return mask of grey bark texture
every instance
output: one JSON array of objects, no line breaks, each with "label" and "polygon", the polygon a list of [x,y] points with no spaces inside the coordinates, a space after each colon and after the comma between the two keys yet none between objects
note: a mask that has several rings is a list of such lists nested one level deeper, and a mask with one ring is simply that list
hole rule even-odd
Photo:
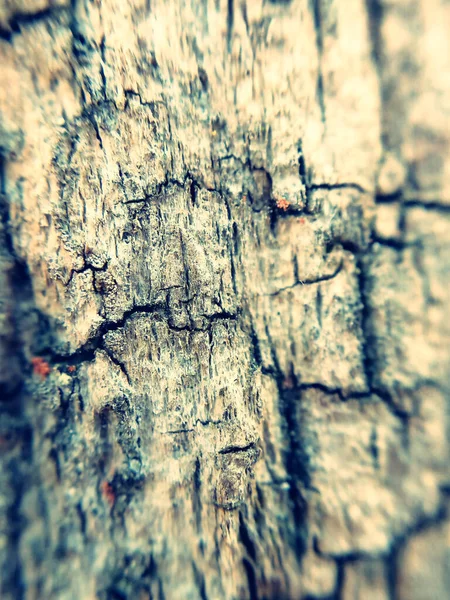
[{"label": "grey bark texture", "polygon": [[450,552],[448,418],[450,379],[450,3],[438,0],[0,0],[0,153],[1,157],[0,382],[0,594],[2,599],[96,599],[100,600],[247,599],[441,600],[448,597]]}]

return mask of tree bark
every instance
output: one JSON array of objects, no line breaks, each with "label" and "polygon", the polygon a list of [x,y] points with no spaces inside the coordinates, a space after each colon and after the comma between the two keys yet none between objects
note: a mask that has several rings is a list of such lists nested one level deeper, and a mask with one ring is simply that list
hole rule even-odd
[{"label": "tree bark", "polygon": [[103,0],[3,0],[0,4],[1,281],[0,286],[0,587],[4,599],[288,599],[435,600],[447,597],[449,584],[449,462],[448,447],[450,259],[450,4],[441,0]]}]

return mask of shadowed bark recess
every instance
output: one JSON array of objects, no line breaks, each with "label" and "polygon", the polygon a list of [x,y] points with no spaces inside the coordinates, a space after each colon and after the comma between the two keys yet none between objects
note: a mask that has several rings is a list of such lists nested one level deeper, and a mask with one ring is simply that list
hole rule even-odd
[{"label": "shadowed bark recess", "polygon": [[448,595],[449,488],[450,290],[450,79],[450,4],[439,0],[19,0],[5,0],[0,7],[0,575],[0,596],[6,600],[56,599],[141,600],[201,599],[260,600],[440,600]]}]

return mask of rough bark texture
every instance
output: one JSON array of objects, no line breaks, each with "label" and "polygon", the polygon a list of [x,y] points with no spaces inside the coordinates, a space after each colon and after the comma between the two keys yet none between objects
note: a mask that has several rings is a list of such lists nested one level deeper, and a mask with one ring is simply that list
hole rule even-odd
[{"label": "rough bark texture", "polygon": [[1,0],[0,5],[1,296],[0,347],[0,557],[2,599],[289,599],[312,598],[431,600],[449,597],[449,467],[448,463],[450,202],[450,4],[441,0],[103,0]]}]

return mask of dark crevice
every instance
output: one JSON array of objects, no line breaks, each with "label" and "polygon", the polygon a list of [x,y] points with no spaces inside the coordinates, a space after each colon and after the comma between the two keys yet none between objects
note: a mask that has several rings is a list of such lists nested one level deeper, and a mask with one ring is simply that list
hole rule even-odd
[{"label": "dark crevice", "polygon": [[[6,264],[10,263],[5,273],[5,281],[9,289],[11,305],[9,317],[12,326],[12,330],[8,340],[9,348],[10,373],[17,373],[15,380],[11,379],[10,384],[5,387],[6,394],[2,399],[7,399],[9,391],[14,395],[20,394],[20,390],[31,371],[25,346],[29,346],[28,351],[39,353],[49,334],[49,326],[47,320],[36,310],[31,279],[27,264],[17,255],[14,246],[7,193],[6,176],[6,158],[0,153],[0,251],[6,259]],[[0,385],[4,387],[4,381]]]},{"label": "dark crevice", "polygon": [[[227,311],[217,312],[219,313],[213,313],[209,315],[207,314],[201,314],[201,316],[205,318],[211,323],[217,321],[225,320],[230,321],[236,321],[240,314],[239,308],[236,313],[231,313]],[[182,330],[187,328],[179,328]],[[197,330],[205,330],[201,328]]]},{"label": "dark crevice", "polygon": [[292,534],[291,544],[296,552],[299,562],[306,550],[306,530],[307,504],[300,491],[298,484],[307,489],[310,485],[310,478],[308,466],[308,459],[301,440],[301,424],[298,418],[301,393],[294,373],[290,373],[289,378],[291,384],[287,390],[285,386],[285,376],[280,367],[273,342],[266,323],[266,334],[269,342],[273,365],[272,369],[262,371],[273,376],[277,384],[280,404],[280,413],[284,423],[288,444],[288,448],[284,456],[286,472],[289,478],[289,499],[296,526]]},{"label": "dark crevice", "polygon": [[297,254],[293,254],[292,258],[292,262],[294,278],[295,282],[300,282],[299,267],[298,262],[298,258]]},{"label": "dark crevice", "polygon": [[[339,387],[333,388],[319,382],[305,382],[303,383],[295,383],[291,391],[300,394],[309,390],[317,390],[328,396],[336,396],[343,402],[356,399],[363,400],[369,399],[371,395],[378,396],[378,398],[388,405],[391,411],[401,422],[406,423],[409,418],[408,412],[398,407],[390,394],[385,390],[374,388],[367,390],[358,392],[354,391],[347,391]],[[273,370],[267,369],[263,369],[266,374],[274,375]]]},{"label": "dark crevice", "polygon": [[101,346],[103,350],[104,350],[111,361],[112,362],[117,366],[118,366],[121,371],[125,376],[129,385],[131,385],[131,380],[124,363],[119,360],[103,343]]},{"label": "dark crevice", "polygon": [[197,419],[194,424],[192,428],[182,428],[175,430],[169,430],[161,433],[173,435],[175,434],[190,433],[194,431],[196,426],[199,425],[206,427],[212,425],[219,425],[223,424],[223,420],[203,420]]},{"label": "dark crevice", "polygon": [[[26,404],[32,393],[27,384],[31,371],[28,354],[39,347],[41,340],[47,333],[45,323],[39,319],[36,325],[36,312],[31,280],[27,265],[16,254],[13,239],[7,190],[6,158],[3,154],[4,150],[0,145],[0,256],[2,269],[6,267],[3,277],[6,285],[2,292],[2,303],[6,300],[6,306],[2,306],[2,312],[10,321],[10,331],[6,330],[7,336],[0,340],[7,353],[1,358],[8,361],[8,368],[6,372],[2,371],[2,379],[0,383],[0,442],[6,443],[6,447],[0,448],[4,474],[5,494],[3,500],[6,518],[5,527],[7,562],[2,564],[2,590],[12,597],[22,600],[26,595],[26,584],[21,556],[21,538],[26,524],[22,509],[22,499],[31,486],[31,466],[33,455],[33,428],[28,416]],[[39,473],[35,472],[33,478],[34,483],[39,480]],[[7,441],[12,441],[10,453]]]},{"label": "dark crevice", "polygon": [[129,200],[128,197],[127,190],[125,184],[124,176],[121,165],[119,162],[117,162],[118,172],[120,180],[121,187],[123,191],[123,193],[126,199],[123,203],[124,204],[128,204],[140,202],[145,202],[146,199],[133,199]]},{"label": "dark crevice", "polygon": [[321,112],[321,119],[323,124],[325,124],[326,120],[325,104],[324,97],[323,77],[321,65],[319,69],[317,77],[317,95]]},{"label": "dark crevice", "polygon": [[[32,428],[21,417],[20,421],[16,421],[14,429],[14,436],[22,448],[19,456],[3,454],[2,460],[8,474],[9,486],[12,492],[12,496],[6,496],[9,502],[5,511],[8,559],[7,563],[2,565],[4,569],[2,576],[2,590],[9,592],[11,596],[20,600],[25,600],[27,586],[24,578],[21,554],[21,536],[26,524],[22,511],[22,500],[30,485],[30,475],[29,470],[32,453]],[[2,421],[8,418],[1,410],[0,415]]]},{"label": "dark crevice", "polygon": [[116,321],[107,320],[99,327],[95,335],[91,338],[77,350],[71,354],[60,354],[52,352],[50,348],[46,350],[51,356],[54,362],[77,364],[94,360],[95,356],[95,351],[103,347],[103,340],[107,333],[123,328],[129,319],[138,314],[156,314],[167,311],[166,305],[161,303],[146,305],[136,306],[124,312],[122,318]]},{"label": "dark crevice", "polygon": [[28,27],[41,22],[47,19],[56,17],[67,12],[67,7],[63,6],[51,6],[35,12],[25,13],[27,12],[16,12],[11,15],[6,24],[6,28],[0,26],[0,39],[10,42],[13,40],[14,35],[19,34],[23,27]]},{"label": "dark crevice", "polygon": [[209,600],[206,592],[206,585],[204,573],[199,569],[194,561],[192,561],[192,565],[194,577],[199,594],[200,600]]},{"label": "dark crevice", "polygon": [[255,363],[255,367],[259,367],[263,364],[261,350],[258,337],[255,329],[253,323],[250,323],[250,329],[249,333],[253,358]]},{"label": "dark crevice", "polygon": [[307,173],[304,154],[303,149],[302,141],[300,139],[297,146],[298,156],[298,170],[301,181],[307,188],[310,182],[308,180]]},{"label": "dark crevice", "polygon": [[310,195],[311,173],[306,168],[305,156],[304,156],[302,140],[300,139],[297,144],[298,162],[298,172],[301,184],[305,187],[304,202],[304,213],[308,215],[312,214],[311,213],[310,206]]},{"label": "dark crevice", "polygon": [[360,325],[362,334],[361,341],[361,348],[364,371],[368,390],[373,389],[373,382],[377,364],[376,347],[376,339],[374,333],[369,301],[373,288],[373,282],[367,270],[367,256],[361,255],[358,251],[354,254],[356,261],[356,268],[357,280],[361,305],[360,320]]},{"label": "dark crevice", "polygon": [[420,208],[427,211],[431,211],[440,212],[444,214],[450,214],[450,204],[443,203],[438,201],[426,201],[412,198],[406,199],[404,196],[404,190],[400,190],[392,194],[386,195],[376,195],[375,200],[376,204],[399,204],[403,209],[416,208]]},{"label": "dark crevice", "polygon": [[101,150],[103,150],[103,142],[100,131],[100,127],[95,115],[91,114],[90,116],[89,114],[89,120],[93,128],[98,142]]},{"label": "dark crevice", "polygon": [[193,479],[193,490],[192,499],[193,509],[193,513],[195,517],[197,533],[201,531],[201,516],[202,511],[201,494],[202,475],[200,457],[197,457],[195,463],[195,467]]},{"label": "dark crevice", "polygon": [[251,561],[245,558],[244,558],[242,562],[247,577],[249,596],[249,600],[259,600],[257,580],[256,578],[255,569]]},{"label": "dark crevice", "polygon": [[77,502],[76,509],[80,523],[80,530],[82,535],[86,542],[87,525],[86,516],[86,515],[83,509],[82,504],[81,502]]},{"label": "dark crevice", "polygon": [[380,466],[379,461],[379,454],[378,441],[377,428],[374,426],[371,433],[370,440],[370,450],[373,460],[373,462],[375,469],[379,469]]},{"label": "dark crevice", "polygon": [[372,59],[377,68],[381,64],[382,56],[382,50],[381,29],[383,17],[383,6],[381,0],[366,0],[366,4],[369,21],[369,28],[372,51]]},{"label": "dark crevice", "polygon": [[250,534],[246,521],[248,519],[248,515],[244,516],[243,512],[241,510],[239,513],[239,539],[245,549],[246,553],[250,559],[254,562],[257,557],[256,547],[255,543]]},{"label": "dark crevice", "polygon": [[403,197],[403,190],[399,190],[391,194],[377,194],[375,197],[375,203],[378,204],[395,204],[401,202],[401,201]]},{"label": "dark crevice", "polygon": [[239,257],[239,235],[238,228],[236,222],[233,222],[232,227],[232,239],[230,243],[230,271],[233,289],[233,290],[237,298],[238,295],[237,276],[235,262],[235,257]]},{"label": "dark crevice", "polygon": [[[129,100],[133,98],[138,100],[141,106],[146,106],[154,110],[158,104],[163,104],[163,101],[157,101],[159,100],[151,101],[144,101],[140,93],[134,90],[130,89],[125,89],[124,91],[125,99],[126,97],[125,108],[128,109],[130,105]],[[121,110],[116,107],[119,112]],[[170,121],[169,124],[170,127]]]},{"label": "dark crevice", "polygon": [[[84,262],[86,263],[79,269],[71,269],[68,280],[63,285],[67,286],[71,283],[73,278],[75,274],[80,274],[84,273],[88,271],[95,272],[105,272],[108,267],[108,261],[106,261],[102,267],[97,267],[94,265]],[[86,257],[84,257],[85,262],[86,261]]]},{"label": "dark crevice", "polygon": [[392,237],[386,238],[375,234],[373,237],[373,242],[400,252],[408,248],[418,245],[414,242],[406,242],[400,238],[394,238]]},{"label": "dark crevice", "polygon": [[337,183],[333,184],[325,183],[321,183],[311,184],[307,186],[308,191],[311,192],[319,190],[324,190],[329,191],[343,189],[348,189],[356,191],[359,193],[364,194],[368,192],[363,187],[356,183],[348,182],[348,183],[345,182],[341,183]]},{"label": "dark crevice", "polygon": [[243,558],[243,565],[246,573],[250,598],[250,599],[258,600],[258,586],[255,566],[257,563],[257,557],[256,546],[252,538],[245,519],[249,517],[245,517],[241,510],[239,513],[239,540],[245,550],[247,556]]},{"label": "dark crevice", "polygon": [[[359,392],[348,392],[339,388],[334,389],[317,382],[303,382],[295,386],[300,391],[310,389],[318,389],[327,394],[336,394],[341,400],[358,399],[368,398],[371,394],[377,396],[388,406],[390,410],[406,427],[409,419],[409,414],[396,403],[391,393],[376,381],[377,366],[379,361],[377,354],[377,341],[370,306],[370,300],[373,289],[373,283],[369,270],[372,245],[376,242],[381,243],[401,251],[404,247],[417,246],[417,244],[407,244],[402,241],[397,243],[384,240],[377,240],[372,231],[370,243],[367,248],[361,248],[352,241],[337,238],[329,242],[326,247],[326,253],[331,252],[336,246],[340,246],[346,251],[352,253],[355,259],[361,309],[360,315],[361,337],[361,350],[366,381],[366,390]],[[275,366],[275,369],[262,369],[269,374],[278,377],[277,371],[279,367]]]},{"label": "dark crevice", "polygon": [[197,191],[198,187],[195,181],[193,180],[191,180],[189,187],[190,195],[193,206],[195,206],[196,202],[197,195]]},{"label": "dark crevice", "polygon": [[334,272],[322,276],[317,278],[311,279],[296,280],[294,284],[282,288],[278,290],[266,295],[269,296],[276,296],[283,292],[287,290],[292,289],[300,285],[315,285],[321,282],[328,281],[335,278],[341,271],[343,267],[343,261],[341,261],[337,268],[336,268]]},{"label": "dark crevice", "polygon": [[221,162],[222,162],[230,160],[234,160],[238,162],[241,166],[244,169],[248,169],[253,170],[253,167],[249,157],[246,158],[248,159],[244,160],[239,156],[231,153],[228,154],[223,156],[218,157],[217,160],[220,166]]},{"label": "dark crevice", "polygon": [[318,183],[311,183],[312,176],[306,167],[305,159],[301,140],[297,142],[298,162],[298,171],[300,180],[304,188],[304,206],[299,208],[291,204],[286,199],[280,207],[272,193],[272,179],[270,173],[264,169],[254,167],[249,159],[244,160],[235,154],[229,154],[218,158],[217,162],[220,163],[227,160],[235,160],[241,165],[242,169],[248,170],[252,173],[258,172],[265,172],[268,184],[267,190],[264,190],[264,198],[256,202],[253,193],[247,190],[247,195],[251,202],[252,208],[255,212],[260,212],[264,206],[268,209],[270,218],[270,228],[273,234],[276,232],[276,226],[279,219],[293,217],[301,217],[307,215],[313,215],[314,213],[310,208],[310,197],[312,193],[319,191],[352,190],[360,194],[366,194],[370,192],[356,182],[328,183],[324,182]]},{"label": "dark crevice", "polygon": [[318,62],[317,85],[316,89],[318,102],[320,107],[322,123],[325,125],[326,119],[326,112],[324,96],[324,88],[322,67],[323,51],[323,38],[322,23],[321,4],[321,0],[312,0],[312,7],[315,31],[316,31],[316,42]]},{"label": "dark crevice", "polygon": [[320,330],[322,327],[322,314],[323,298],[320,284],[317,289],[315,303],[316,312],[317,316],[318,323]]},{"label": "dark crevice", "polygon": [[[376,381],[376,374],[378,361],[377,350],[377,341],[370,306],[370,300],[373,289],[373,282],[369,272],[371,252],[374,243],[384,243],[398,250],[408,247],[418,245],[386,240],[378,240],[371,230],[369,246],[362,247],[350,240],[335,238],[326,245],[325,252],[329,253],[337,246],[352,254],[355,260],[360,302],[361,304],[360,317],[361,335],[360,340],[366,384],[365,390],[359,391],[350,391],[339,388],[331,388],[319,382],[296,382],[290,386],[291,391],[298,394],[309,389],[317,389],[328,395],[336,395],[343,401],[351,399],[366,399],[372,395],[378,396],[389,408],[392,413],[407,427],[409,416],[407,412],[397,405],[391,393]],[[279,388],[283,389],[283,380],[286,374],[282,373],[277,358],[274,344],[271,339],[269,330],[266,325],[266,334],[268,340],[273,366],[262,365],[262,357],[257,336],[254,330],[250,332],[254,356],[263,373],[273,377],[278,382]],[[322,278],[305,282],[313,284],[336,276],[342,268],[342,263],[335,272]],[[276,295],[284,290],[295,286],[289,286],[271,295]],[[296,379],[289,375],[289,379]]]},{"label": "dark crevice", "polygon": [[364,370],[368,388],[372,389],[373,385],[373,381],[376,364],[375,347],[376,341],[372,329],[371,316],[369,306],[369,300],[372,289],[372,282],[365,269],[364,258],[357,257],[357,280],[359,289],[361,305],[361,328],[362,332],[361,349],[362,353]]},{"label": "dark crevice", "polygon": [[289,448],[285,457],[286,472],[290,478],[289,485],[289,497],[296,526],[292,542],[299,562],[306,550],[306,532],[307,504],[300,491],[298,483],[307,490],[311,483],[309,474],[308,459],[301,438],[301,422],[299,422],[299,405],[302,396],[294,389],[290,390],[284,389],[278,380],[278,386],[280,398],[280,411],[285,423]]},{"label": "dark crevice", "polygon": [[100,68],[100,75],[102,80],[103,94],[105,100],[107,100],[107,81],[105,72],[106,58],[105,53],[106,49],[105,40],[105,35],[103,35],[100,44],[100,53],[101,57]]},{"label": "dark crevice", "polygon": [[[214,313],[210,315],[200,315],[209,321],[205,328],[189,326],[178,327],[170,324],[167,303],[158,302],[153,304],[138,305],[124,312],[122,317],[116,321],[107,320],[98,328],[96,333],[84,344],[74,352],[70,354],[61,354],[54,352],[50,347],[44,348],[43,353],[49,355],[52,362],[59,363],[69,363],[74,365],[94,360],[96,349],[102,349],[107,350],[104,346],[104,338],[109,332],[116,331],[125,327],[128,321],[136,315],[143,314],[148,314],[157,315],[165,320],[170,330],[179,332],[184,331],[192,332],[197,331],[209,331],[213,323],[219,321],[237,321],[239,317],[239,310],[236,314],[225,311],[221,313]],[[116,357],[109,356],[119,367],[121,364]]]},{"label": "dark crevice", "polygon": [[270,229],[273,235],[275,235],[278,222],[279,219],[287,218],[292,217],[300,217],[311,214],[308,208],[307,203],[304,208],[296,208],[295,206],[289,205],[282,208],[278,208],[276,201],[272,197],[269,209],[270,223]]},{"label": "dark crevice", "polygon": [[356,183],[339,183],[335,184],[321,183],[314,184],[306,183],[302,181],[305,186],[305,191],[304,206],[300,208],[290,204],[286,201],[281,207],[277,205],[276,201],[272,196],[269,205],[270,225],[271,233],[276,234],[276,227],[279,219],[294,217],[314,216],[317,212],[310,207],[311,201],[311,194],[317,191],[323,190],[327,191],[340,190],[353,190],[360,194],[368,193],[363,187]]},{"label": "dark crevice", "polygon": [[379,397],[389,408],[393,415],[397,417],[406,427],[409,420],[409,413],[405,410],[398,406],[394,400],[390,392],[384,389],[373,387],[371,389],[371,393]]},{"label": "dark crevice", "polygon": [[296,388],[299,392],[304,391],[313,390],[317,390],[327,395],[338,396],[341,401],[345,401],[353,399],[363,399],[367,398],[371,393],[367,391],[357,392],[351,391],[347,392],[341,388],[333,388],[318,382],[312,382],[310,383],[306,382],[297,385]]},{"label": "dark crevice", "polygon": [[439,212],[443,214],[450,214],[450,204],[444,204],[436,201],[434,202],[427,202],[418,200],[414,200],[404,200],[403,205],[406,209],[411,208],[420,208],[427,211],[434,211]]},{"label": "dark crevice", "polygon": [[58,453],[55,447],[54,447],[52,448],[51,448],[48,456],[52,461],[55,467],[56,478],[58,483],[61,481],[61,467]]},{"label": "dark crevice", "polygon": [[234,0],[227,0],[227,48],[228,54],[231,54],[232,44],[233,33],[234,21]]},{"label": "dark crevice", "polygon": [[[415,523],[400,535],[396,536],[391,545],[391,549],[389,554],[385,560],[386,570],[386,577],[390,600],[399,600],[398,583],[398,568],[402,553],[408,542],[411,538],[427,530],[428,528],[439,525],[447,519],[449,515],[444,502],[442,502],[436,513],[430,516],[424,516],[416,521]],[[445,491],[441,491],[445,496]]]},{"label": "dark crevice", "polygon": [[181,429],[174,430],[170,430],[163,432],[164,434],[173,435],[181,434],[186,433],[190,433],[196,430],[193,428],[179,428]]},{"label": "dark crevice", "polygon": [[[130,205],[144,203],[148,202],[151,198],[153,196],[147,196],[149,197],[140,198],[136,198],[128,200],[123,201],[122,204],[126,205]],[[126,198],[126,194],[124,192],[124,194]]]},{"label": "dark crevice", "polygon": [[121,517],[126,508],[137,492],[143,489],[145,482],[145,477],[142,475],[134,473],[128,469],[121,472],[116,472],[109,483],[116,499],[122,497],[125,501],[120,503],[120,508],[117,508],[117,516]]},{"label": "dark crevice", "polygon": [[243,447],[239,446],[229,446],[219,450],[219,454],[223,454],[238,453],[247,451],[255,448],[257,443],[253,442]]},{"label": "dark crevice", "polygon": [[1,146],[0,148],[0,215],[3,232],[0,241],[10,256],[16,258],[10,227],[10,220],[9,205],[7,196],[6,181],[6,158],[1,152]]},{"label": "dark crevice", "polygon": [[[72,52],[73,56],[80,66],[88,65],[91,60],[91,56],[95,49],[94,45],[88,40],[84,34],[86,30],[83,26],[82,22],[77,17],[77,8],[78,0],[70,0],[70,19],[69,26],[72,36]],[[85,98],[83,92],[83,104],[85,104]]]},{"label": "dark crevice", "polygon": [[384,387],[380,386],[377,380],[377,369],[379,362],[379,358],[377,354],[377,339],[375,334],[370,305],[370,298],[373,292],[373,281],[369,273],[368,266],[368,260],[370,260],[370,255],[359,253],[355,254],[357,273],[357,279],[359,290],[361,305],[361,349],[363,361],[363,365],[368,391],[382,399],[385,404],[390,408],[391,412],[405,424],[408,419],[408,415],[404,410],[397,406],[391,394]]},{"label": "dark crevice", "polygon": [[[192,202],[195,206],[198,191],[203,189],[210,192],[219,194],[221,197],[222,195],[221,189],[208,187],[199,182],[189,171],[185,173],[183,180],[179,180],[174,178],[167,178],[163,181],[159,182],[155,187],[153,191],[148,193],[142,198],[136,198],[128,199],[125,193],[126,200],[121,203],[126,205],[130,204],[145,203],[150,201],[164,194],[172,187],[176,187],[180,189],[186,189],[187,184],[189,184],[188,189]],[[123,190],[124,188],[123,182],[123,176],[119,168],[119,173],[121,177]]]},{"label": "dark crevice", "polygon": [[251,169],[251,173],[255,187],[253,194],[248,190],[248,195],[253,211],[257,213],[268,207],[272,210],[275,208],[275,204],[273,196],[273,182],[271,174],[264,168],[260,168],[252,166]]},{"label": "dark crevice", "polygon": [[336,562],[337,571],[336,580],[336,584],[334,593],[332,595],[330,600],[343,600],[343,596],[345,579],[345,561],[338,559]]}]

